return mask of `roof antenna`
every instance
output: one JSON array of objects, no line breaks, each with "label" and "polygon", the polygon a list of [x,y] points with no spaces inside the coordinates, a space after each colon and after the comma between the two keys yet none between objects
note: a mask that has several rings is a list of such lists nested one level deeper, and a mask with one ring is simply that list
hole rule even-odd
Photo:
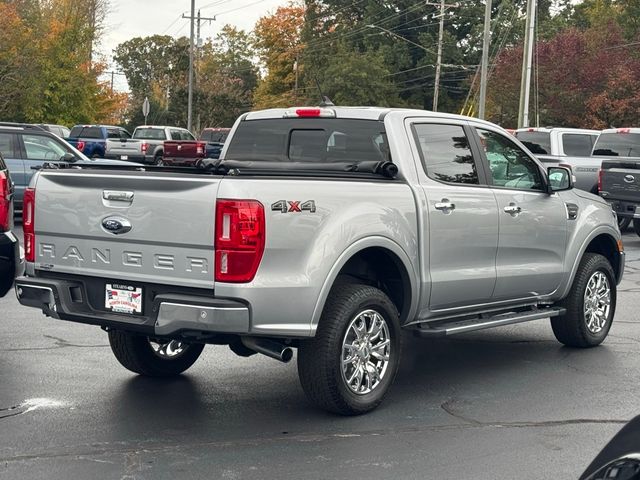
[{"label": "roof antenna", "polygon": [[316,76],[314,74],[314,79],[319,92],[321,97],[321,101],[319,105],[319,107],[326,107],[335,106],[333,102],[328,98],[330,97],[325,96],[322,91],[318,80]]}]

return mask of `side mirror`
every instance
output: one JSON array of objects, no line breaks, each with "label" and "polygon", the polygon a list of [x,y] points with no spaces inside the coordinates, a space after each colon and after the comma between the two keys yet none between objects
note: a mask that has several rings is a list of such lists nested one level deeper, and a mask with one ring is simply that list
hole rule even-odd
[{"label": "side mirror", "polygon": [[572,189],[574,185],[574,179],[571,171],[565,167],[550,167],[547,169],[548,179],[548,192],[551,193],[559,191],[563,191]]},{"label": "side mirror", "polygon": [[623,427],[603,449],[587,468],[580,478],[580,480],[590,480],[615,478],[632,480],[640,478],[640,416],[633,419]]},{"label": "side mirror", "polygon": [[67,152],[61,157],[60,161],[70,163],[68,162],[73,162],[77,160],[74,154]]}]

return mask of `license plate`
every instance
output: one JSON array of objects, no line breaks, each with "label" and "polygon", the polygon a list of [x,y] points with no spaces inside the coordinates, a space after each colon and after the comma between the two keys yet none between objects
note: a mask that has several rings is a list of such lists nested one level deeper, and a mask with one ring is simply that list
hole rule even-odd
[{"label": "license plate", "polygon": [[120,158],[122,160],[128,160],[128,155],[121,155]]},{"label": "license plate", "polygon": [[142,304],[143,296],[141,287],[134,287],[129,285],[113,284],[106,284],[105,291],[105,307],[115,312],[130,314],[142,314]]}]

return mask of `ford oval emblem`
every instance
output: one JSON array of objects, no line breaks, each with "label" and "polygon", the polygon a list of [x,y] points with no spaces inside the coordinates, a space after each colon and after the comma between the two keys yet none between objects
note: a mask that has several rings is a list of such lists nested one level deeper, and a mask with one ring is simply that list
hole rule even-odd
[{"label": "ford oval emblem", "polygon": [[635,177],[633,175],[627,174],[629,175],[625,175],[624,180],[627,183],[633,183],[635,181]]},{"label": "ford oval emblem", "polygon": [[132,228],[131,223],[126,219],[122,217],[116,216],[110,216],[102,220],[102,226],[104,230],[110,233],[116,234],[121,234],[129,232]]}]

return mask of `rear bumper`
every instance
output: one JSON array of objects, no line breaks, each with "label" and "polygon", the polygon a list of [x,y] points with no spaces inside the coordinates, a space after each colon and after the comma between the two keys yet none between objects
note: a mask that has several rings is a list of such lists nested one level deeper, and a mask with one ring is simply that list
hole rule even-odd
[{"label": "rear bumper", "polygon": [[163,164],[169,166],[181,166],[192,167],[196,165],[200,161],[204,158],[202,157],[168,157],[164,156],[163,159]]},{"label": "rear bumper", "polygon": [[640,212],[637,211],[638,203],[634,202],[615,200],[606,199],[618,216],[622,217],[633,218],[640,218]]},{"label": "rear bumper", "polygon": [[250,322],[249,307],[239,301],[202,296],[179,294],[158,294],[153,298],[152,305],[143,315],[130,315],[112,312],[95,308],[87,298],[83,283],[79,281],[28,277],[23,276],[16,279],[15,284],[16,295],[21,304],[39,309],[48,316],[58,319],[90,324],[149,335],[174,337],[185,336],[221,334],[249,334]]},{"label": "rear bumper", "polygon": [[[129,155],[131,154],[122,154],[124,155],[117,154],[113,154],[109,153],[104,155],[104,158],[109,159],[121,160],[142,163],[153,163],[153,157],[149,158],[147,156],[139,154]],[[123,160],[122,156],[126,156],[127,158]]]}]

